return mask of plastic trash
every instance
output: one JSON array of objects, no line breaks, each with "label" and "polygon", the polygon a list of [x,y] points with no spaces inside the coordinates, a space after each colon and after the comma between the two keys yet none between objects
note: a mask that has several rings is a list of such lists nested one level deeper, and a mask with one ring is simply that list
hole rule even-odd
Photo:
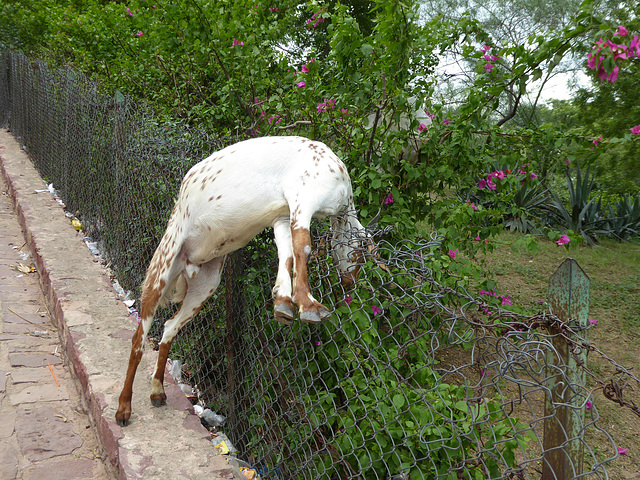
[{"label": "plastic trash", "polygon": [[177,383],[181,383],[182,379],[181,374],[182,365],[181,361],[176,359],[171,362],[170,374],[176,382]]},{"label": "plastic trash", "polygon": [[261,478],[255,469],[248,463],[238,459],[236,457],[230,456],[227,460],[232,470],[235,479],[242,480],[260,480]]},{"label": "plastic trash", "polygon": [[226,417],[218,414],[207,408],[202,413],[200,416],[210,425],[214,427],[218,427],[223,426],[226,422]]},{"label": "plastic trash", "polygon": [[211,441],[215,448],[219,450],[221,454],[225,455],[238,453],[238,451],[233,445],[228,438],[224,433],[218,433],[216,437],[214,437]]}]

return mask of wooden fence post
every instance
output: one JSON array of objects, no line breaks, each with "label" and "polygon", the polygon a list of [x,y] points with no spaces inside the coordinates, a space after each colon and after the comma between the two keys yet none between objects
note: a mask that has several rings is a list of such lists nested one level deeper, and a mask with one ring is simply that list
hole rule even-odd
[{"label": "wooden fence post", "polygon": [[[555,350],[547,353],[547,385],[552,393],[546,398],[544,432],[544,456],[542,480],[570,480],[581,474],[583,470],[583,443],[580,439],[583,434],[584,412],[580,407],[585,402],[581,392],[586,380],[585,373],[580,365],[586,364],[586,349],[582,348],[572,353],[569,343],[560,334],[561,328],[551,328],[550,333],[555,335],[551,341]],[[588,319],[590,280],[574,259],[569,258],[565,260],[551,277],[549,283],[549,300],[553,314],[563,322],[571,326],[586,327]]]}]

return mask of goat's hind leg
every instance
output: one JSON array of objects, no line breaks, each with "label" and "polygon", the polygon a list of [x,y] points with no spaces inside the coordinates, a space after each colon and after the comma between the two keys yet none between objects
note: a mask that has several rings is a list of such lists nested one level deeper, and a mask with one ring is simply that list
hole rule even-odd
[{"label": "goat's hind leg", "polygon": [[133,384],[138,366],[141,360],[144,350],[148,333],[152,324],[156,309],[159,301],[163,294],[167,286],[159,287],[158,285],[146,284],[142,297],[141,312],[141,320],[132,339],[132,344],[128,366],[124,385],[119,398],[119,404],[115,417],[117,423],[121,426],[127,426],[131,415],[131,405],[133,388]]},{"label": "goat's hind leg", "polygon": [[174,339],[180,329],[198,313],[206,301],[216,289],[220,283],[225,257],[218,257],[202,265],[193,278],[187,278],[187,293],[177,313],[165,323],[163,336],[159,346],[159,353],[156,366],[152,380],[152,389],[150,397],[151,403],[155,406],[161,406],[167,403],[163,383],[168,354]]}]

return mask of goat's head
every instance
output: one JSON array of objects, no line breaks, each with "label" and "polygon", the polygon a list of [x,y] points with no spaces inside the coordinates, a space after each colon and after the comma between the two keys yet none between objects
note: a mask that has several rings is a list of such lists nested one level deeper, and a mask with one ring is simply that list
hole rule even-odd
[{"label": "goat's head", "polygon": [[[389,270],[379,257],[376,245],[370,233],[360,223],[354,213],[347,213],[338,219],[332,222],[331,243],[331,254],[340,273],[340,283],[345,288],[349,288],[355,284],[358,278],[361,268],[368,258],[373,259],[379,267],[387,271]],[[377,223],[377,216],[369,225]]]}]

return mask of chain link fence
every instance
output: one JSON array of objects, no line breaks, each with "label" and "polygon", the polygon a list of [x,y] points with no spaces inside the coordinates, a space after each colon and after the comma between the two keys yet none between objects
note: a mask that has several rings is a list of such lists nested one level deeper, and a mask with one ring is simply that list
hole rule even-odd
[{"label": "chain link fence", "polygon": [[[333,312],[322,325],[311,326],[295,322],[287,328],[273,321],[271,294],[277,268],[276,248],[269,231],[260,235],[245,248],[228,257],[223,283],[198,316],[182,330],[172,349],[172,357],[183,362],[179,380],[193,385],[201,404],[226,417],[221,427],[242,459],[251,463],[263,479],[285,480],[302,479],[465,479],[610,478],[607,470],[618,455],[615,442],[601,424],[593,393],[597,388],[618,405],[640,412],[628,393],[640,387],[638,378],[588,342],[584,328],[548,312],[532,316],[515,315],[464,291],[440,286],[429,261],[440,240],[390,242],[386,231],[372,229],[385,270],[370,257],[355,288],[345,291],[340,285],[324,240],[328,226],[320,221],[314,227],[315,250],[309,265],[312,294]],[[101,93],[97,85],[69,68],[53,68],[14,52],[3,51],[0,60],[0,121],[18,138],[47,182],[52,182],[70,213],[80,218],[84,233],[99,244],[101,255],[124,289],[137,292],[176,198],[181,178],[191,165],[238,138],[217,138],[179,122],[158,119],[149,108],[119,94],[114,97]],[[582,359],[587,351],[609,365],[610,379],[589,371]],[[159,311],[155,334],[174,310]],[[557,345],[567,346],[568,356]]]}]

